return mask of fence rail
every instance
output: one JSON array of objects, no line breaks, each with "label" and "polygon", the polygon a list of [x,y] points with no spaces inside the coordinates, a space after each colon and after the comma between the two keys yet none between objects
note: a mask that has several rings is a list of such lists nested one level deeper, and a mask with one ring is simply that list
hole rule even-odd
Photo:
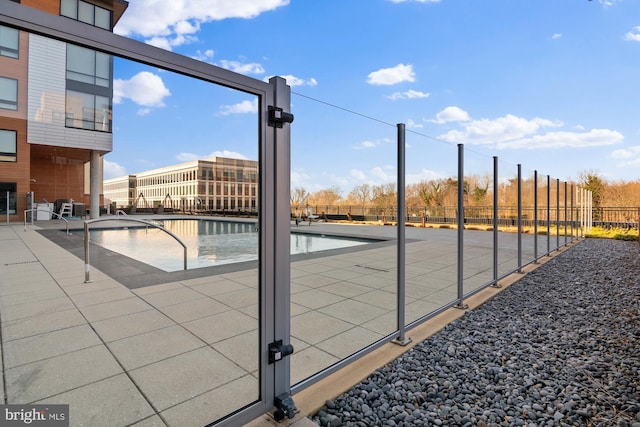
[{"label": "fence rail", "polygon": [[[307,206],[313,211],[314,215],[325,216],[330,220],[393,221],[397,220],[397,206],[382,207],[378,206],[332,205],[311,205]],[[600,226],[606,228],[638,228],[640,216],[640,207],[597,207],[592,210],[592,226]],[[580,216],[580,208],[561,207],[551,206],[549,211],[546,206],[539,206],[536,213],[534,207],[522,207],[522,225],[527,226],[533,226],[536,217],[539,225],[548,220],[564,222],[575,222]],[[457,216],[457,206],[406,206],[406,221],[413,223],[422,221],[423,215],[426,223],[434,224],[441,223],[455,223]],[[464,212],[465,224],[492,224],[493,218],[493,206],[464,206]],[[498,224],[504,226],[515,226],[518,216],[518,206],[498,207]],[[305,215],[307,207],[301,212],[292,206],[291,212],[292,216]]]}]

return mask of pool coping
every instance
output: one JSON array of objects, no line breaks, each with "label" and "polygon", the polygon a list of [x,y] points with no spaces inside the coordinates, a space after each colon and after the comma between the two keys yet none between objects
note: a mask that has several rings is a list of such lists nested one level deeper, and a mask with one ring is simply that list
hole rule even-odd
[{"label": "pool coping", "polygon": [[[89,244],[90,266],[97,269],[130,289],[137,289],[160,284],[242,271],[253,269],[258,269],[259,264],[258,260],[244,261],[233,263],[175,271],[166,271],[95,244]],[[72,232],[81,230],[81,228],[70,228],[70,235],[61,229],[55,228],[35,230],[41,235],[82,260],[84,260],[84,235]],[[327,250],[310,253],[306,253],[291,255],[291,262],[335,256],[353,253],[374,248],[386,247],[394,244],[394,239],[377,238],[371,237],[372,242],[362,245]],[[330,236],[355,238],[363,241],[363,236],[350,236],[344,233],[330,233],[308,230],[303,233]]]}]

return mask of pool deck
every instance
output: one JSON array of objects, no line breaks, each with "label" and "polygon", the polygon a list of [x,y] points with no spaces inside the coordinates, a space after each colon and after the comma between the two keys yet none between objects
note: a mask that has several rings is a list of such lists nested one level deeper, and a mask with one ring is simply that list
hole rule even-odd
[{"label": "pool deck", "polygon": [[[257,274],[255,268],[233,269],[212,275],[202,271],[176,274],[143,271],[143,276],[155,275],[153,283],[120,283],[111,269],[132,273],[146,267],[120,259],[91,269],[91,283],[85,283],[84,261],[35,230],[64,228],[62,221],[38,221],[25,232],[22,224],[0,225],[0,315],[2,365],[0,395],[4,403],[70,403],[72,426],[202,426],[257,398],[258,373],[257,353]],[[322,256],[302,256],[292,261],[292,342],[296,349],[292,362],[292,383],[303,379],[393,331],[395,308],[393,285],[395,281],[395,247],[383,244],[368,249]],[[437,261],[451,256],[450,249],[455,246],[455,234],[448,230],[431,230],[426,241],[422,230],[407,229],[408,246],[407,263],[407,319],[414,319],[452,300],[451,278],[455,276],[455,264]],[[311,422],[303,417],[340,389],[356,382],[378,365],[405,350],[390,343],[347,369],[351,374],[342,376],[342,387],[327,379],[293,397],[303,414],[294,420],[300,426]],[[308,231],[387,239],[395,238],[396,228],[314,223]],[[473,247],[484,248],[488,232],[464,236],[470,265],[492,266],[484,249],[475,254]],[[453,308],[412,331],[414,344],[464,312]],[[489,288],[470,299],[472,307],[498,291]],[[482,283],[487,277],[487,268],[477,268],[473,274]],[[431,288],[420,287],[427,273],[442,280],[430,280]],[[250,424],[256,426],[272,424],[266,415]],[[424,271],[424,259],[439,267],[429,272]]]}]

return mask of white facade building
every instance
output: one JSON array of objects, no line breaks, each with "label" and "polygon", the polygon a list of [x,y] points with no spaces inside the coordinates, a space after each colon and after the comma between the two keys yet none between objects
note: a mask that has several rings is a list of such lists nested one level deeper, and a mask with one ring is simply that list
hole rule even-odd
[{"label": "white facade building", "polygon": [[257,211],[258,177],[258,161],[217,157],[213,157],[146,171],[104,181],[104,196],[108,203],[115,203],[117,209],[133,206],[139,209],[164,207],[184,211],[253,212]]}]

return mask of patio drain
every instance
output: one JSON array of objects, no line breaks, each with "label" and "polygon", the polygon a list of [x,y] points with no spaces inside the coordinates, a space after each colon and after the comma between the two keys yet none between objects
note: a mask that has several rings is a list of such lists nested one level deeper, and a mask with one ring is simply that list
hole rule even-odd
[{"label": "patio drain", "polygon": [[37,263],[40,261],[36,260],[32,260],[30,261],[21,261],[4,264],[4,266],[22,265],[25,264]]},{"label": "patio drain", "polygon": [[359,267],[376,271],[383,272],[390,272],[390,270],[373,267],[364,265],[356,265],[356,267]]}]

